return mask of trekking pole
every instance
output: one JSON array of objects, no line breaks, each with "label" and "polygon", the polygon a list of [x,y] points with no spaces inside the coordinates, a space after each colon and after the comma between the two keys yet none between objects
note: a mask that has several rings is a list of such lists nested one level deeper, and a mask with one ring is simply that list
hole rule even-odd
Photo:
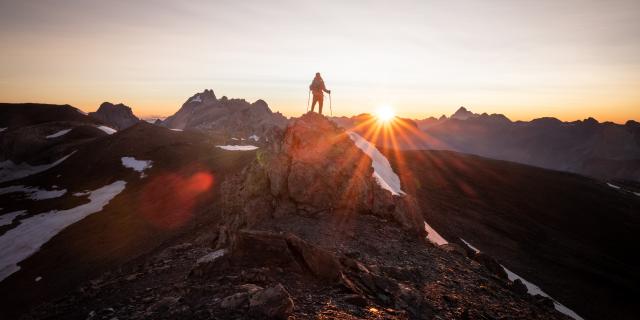
[{"label": "trekking pole", "polygon": [[332,118],[332,104],[331,95],[329,92],[328,96],[329,94],[330,102],[330,114]]},{"label": "trekking pole", "polygon": [[310,100],[311,90],[309,90],[308,95],[308,99],[307,108],[306,112],[307,111],[308,114],[309,110],[309,106]]}]

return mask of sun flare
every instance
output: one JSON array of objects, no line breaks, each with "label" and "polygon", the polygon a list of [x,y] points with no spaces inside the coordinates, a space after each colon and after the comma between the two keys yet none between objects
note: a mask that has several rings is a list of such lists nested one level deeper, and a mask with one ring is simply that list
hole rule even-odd
[{"label": "sun flare", "polygon": [[376,116],[380,122],[384,122],[385,123],[391,121],[395,116],[395,111],[389,106],[382,106],[376,110]]}]

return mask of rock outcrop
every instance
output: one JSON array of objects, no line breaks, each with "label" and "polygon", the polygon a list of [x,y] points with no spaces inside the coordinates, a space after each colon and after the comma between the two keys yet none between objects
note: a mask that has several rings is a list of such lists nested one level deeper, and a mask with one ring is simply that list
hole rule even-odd
[{"label": "rock outcrop", "polygon": [[121,103],[115,105],[109,102],[103,102],[96,112],[89,113],[89,116],[99,120],[110,127],[118,130],[122,130],[134,125],[140,121],[140,119],[134,115],[131,108]]},{"label": "rock outcrop", "polygon": [[326,118],[315,113],[309,113],[291,123],[284,132],[274,134],[274,142],[266,149],[259,152],[257,160],[241,174],[225,182],[223,186],[225,231],[233,237],[233,232],[242,228],[251,228],[262,220],[294,214],[313,215],[324,212],[336,215],[370,214],[383,218],[393,220],[400,225],[408,232],[418,237],[425,234],[422,217],[414,200],[409,196],[395,196],[377,184],[374,178],[370,158],[355,146],[347,134]]}]

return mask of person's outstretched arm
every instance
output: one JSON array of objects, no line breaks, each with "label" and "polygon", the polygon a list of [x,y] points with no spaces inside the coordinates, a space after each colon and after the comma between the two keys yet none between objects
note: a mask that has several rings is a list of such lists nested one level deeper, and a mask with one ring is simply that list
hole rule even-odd
[{"label": "person's outstretched arm", "polygon": [[331,92],[331,90],[326,89],[324,82],[322,82],[322,90],[327,93],[330,94]]}]

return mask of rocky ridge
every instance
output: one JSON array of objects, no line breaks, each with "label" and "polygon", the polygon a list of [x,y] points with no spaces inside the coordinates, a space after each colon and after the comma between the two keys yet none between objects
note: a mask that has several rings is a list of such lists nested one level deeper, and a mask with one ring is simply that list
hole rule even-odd
[{"label": "rocky ridge", "polygon": [[94,280],[80,288],[78,293],[33,311],[29,318],[52,318],[87,317],[94,319],[128,318],[133,319],[285,318],[381,319],[473,319],[488,318],[541,319],[563,319],[547,298],[529,296],[521,283],[508,281],[496,261],[485,255],[474,254],[454,244],[435,246],[426,241],[420,209],[409,195],[395,196],[378,185],[372,175],[371,160],[353,144],[345,132],[320,115],[308,114],[292,122],[284,131],[272,130],[272,143],[258,152],[254,161],[240,172],[222,182],[220,198],[221,216],[217,225],[205,225],[162,250]]}]

